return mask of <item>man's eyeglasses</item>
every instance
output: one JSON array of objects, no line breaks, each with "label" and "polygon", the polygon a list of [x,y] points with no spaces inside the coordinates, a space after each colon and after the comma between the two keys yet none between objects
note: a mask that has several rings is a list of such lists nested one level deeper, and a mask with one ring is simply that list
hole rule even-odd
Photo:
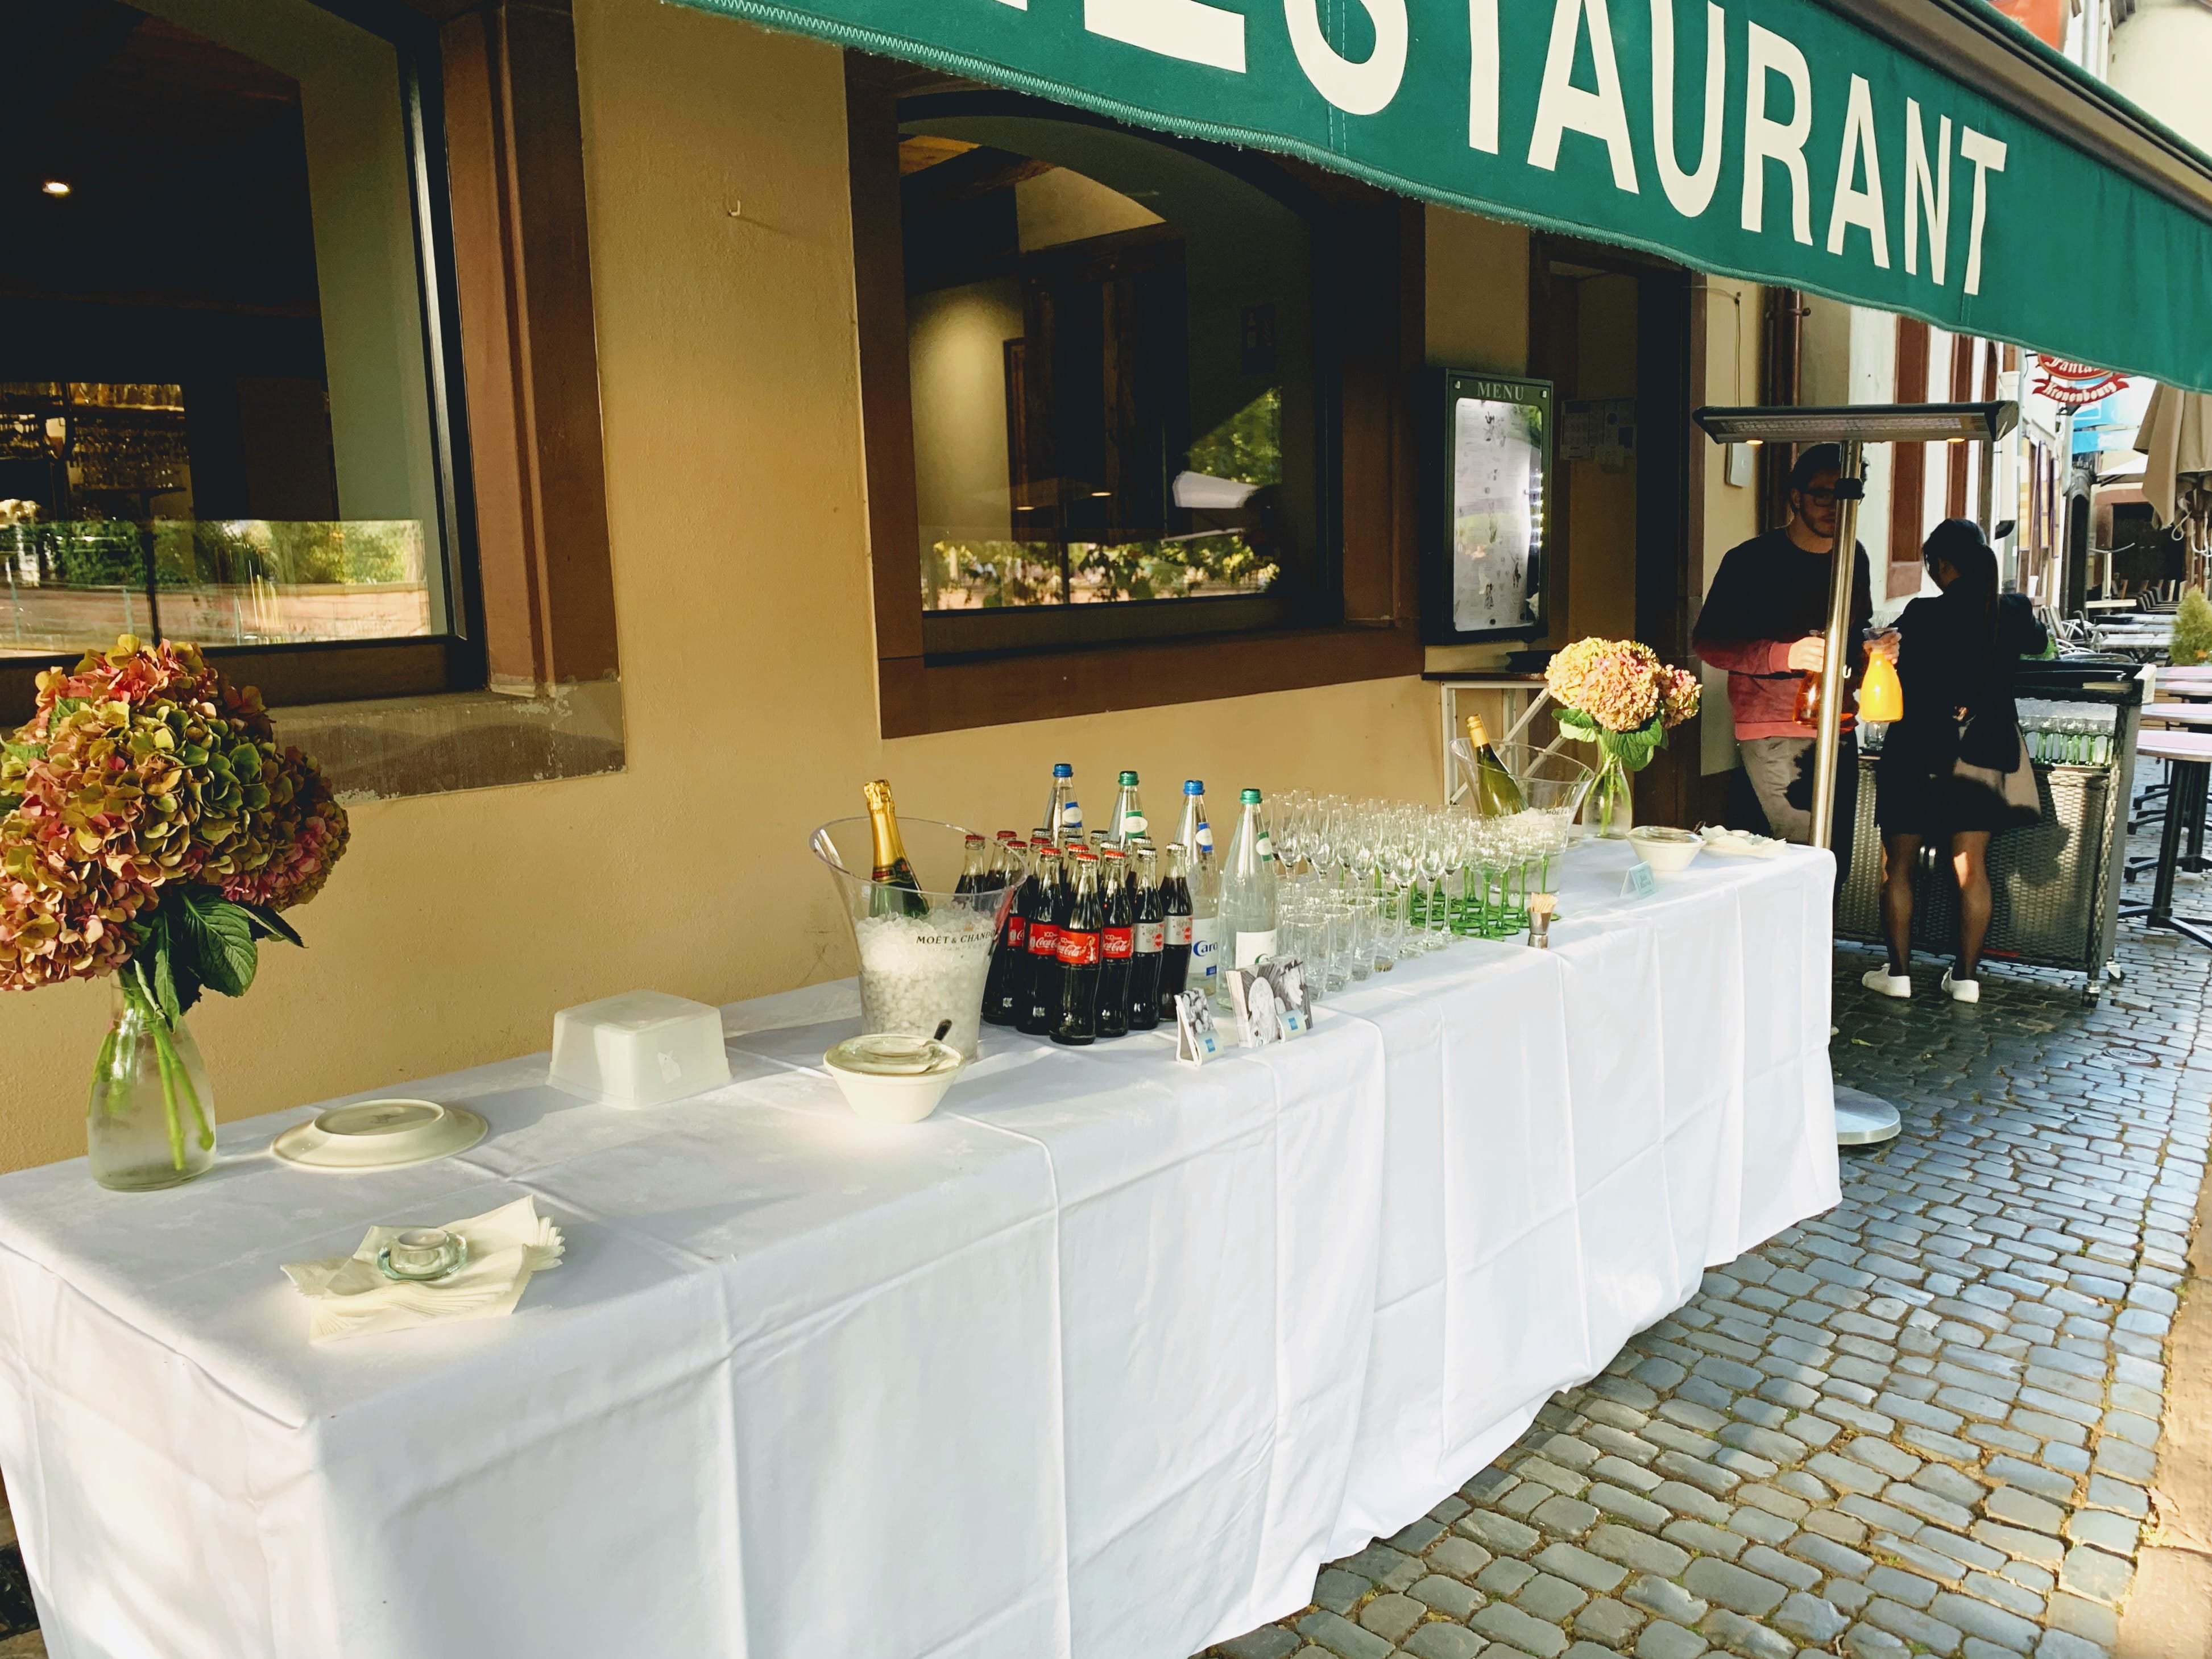
[{"label": "man's eyeglasses", "polygon": [[1808,502],[1823,506],[1833,505],[1838,500],[1838,491],[1833,488],[1809,487],[1800,492]]}]

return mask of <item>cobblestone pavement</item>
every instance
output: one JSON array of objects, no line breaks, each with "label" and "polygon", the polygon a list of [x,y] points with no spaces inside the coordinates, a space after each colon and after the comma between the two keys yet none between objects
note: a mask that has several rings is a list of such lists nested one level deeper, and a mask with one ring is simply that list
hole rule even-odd
[{"label": "cobblestone pavement", "polygon": [[1322,1571],[1308,1610],[1210,1650],[1230,1659],[1463,1659],[1490,1648],[1493,1659],[1695,1659],[1710,1650],[1753,1659],[1901,1659],[1912,1651],[1955,1659],[2102,1659],[2112,1649],[2150,1499],[2166,1373],[2163,1358],[2212,1125],[2212,1054],[2191,1060],[2206,1016],[2207,954],[2123,927],[2124,983],[2096,1010],[2081,1006],[2078,979],[1993,967],[1978,1007],[1937,996],[1938,969],[1920,963],[1911,1003],[1875,999],[1856,983],[1874,953],[1838,950],[1836,1073],[1899,1104],[1905,1130],[1889,1146],[1844,1153],[1842,1203],[1707,1277],[1689,1304],[1635,1338],[1595,1381],[1554,1396],[1519,1443],[1423,1519]]}]

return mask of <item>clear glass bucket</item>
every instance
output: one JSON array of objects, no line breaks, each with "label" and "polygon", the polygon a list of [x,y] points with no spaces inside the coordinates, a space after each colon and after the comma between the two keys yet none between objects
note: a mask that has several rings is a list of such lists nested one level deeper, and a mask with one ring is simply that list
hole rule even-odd
[{"label": "clear glass bucket", "polygon": [[993,950],[1015,887],[957,893],[969,830],[939,821],[901,817],[898,828],[909,860],[922,887],[923,913],[914,915],[908,891],[869,879],[873,852],[868,817],[857,816],[829,822],[814,831],[810,844],[831,876],[853,930],[859,957],[864,1033],[892,1032],[931,1037],[949,1019],[943,1040],[969,1060],[977,1055],[982,998]]},{"label": "clear glass bucket", "polygon": [[[1519,743],[1503,743],[1492,745],[1499,761],[1519,784],[1528,811],[1556,814],[1563,823],[1571,823],[1582,807],[1597,774],[1591,766],[1567,753]],[[1478,800],[1474,752],[1464,738],[1453,739],[1449,747],[1462,779],[1468,785],[1472,797]]]}]

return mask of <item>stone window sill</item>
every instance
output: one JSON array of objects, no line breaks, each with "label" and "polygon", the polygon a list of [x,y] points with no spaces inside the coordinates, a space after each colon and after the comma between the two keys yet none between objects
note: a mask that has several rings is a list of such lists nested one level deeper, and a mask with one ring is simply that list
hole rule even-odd
[{"label": "stone window sill", "polygon": [[559,686],[546,695],[515,696],[490,690],[281,708],[273,711],[281,742],[300,747],[319,763],[341,799],[351,803],[619,773],[626,767],[620,681],[611,679]]}]

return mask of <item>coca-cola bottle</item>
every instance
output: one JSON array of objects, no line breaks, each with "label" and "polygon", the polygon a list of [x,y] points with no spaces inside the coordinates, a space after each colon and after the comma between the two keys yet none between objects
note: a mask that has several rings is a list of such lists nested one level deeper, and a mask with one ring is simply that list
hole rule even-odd
[{"label": "coca-cola bottle", "polygon": [[1194,933],[1191,897],[1185,847],[1178,842],[1168,847],[1168,866],[1159,888],[1164,932],[1158,1007],[1161,1020],[1174,1019],[1174,1001],[1186,988]]},{"label": "coca-cola bottle", "polygon": [[982,836],[970,833],[964,836],[963,869],[954,889],[955,894],[970,894],[982,890],[988,885],[988,845]]},{"label": "coca-cola bottle", "polygon": [[1027,920],[1027,973],[1021,986],[1018,1029],[1030,1035],[1048,1035],[1057,1015],[1060,977],[1057,957],[1058,927],[1064,915],[1060,854],[1048,839],[1035,843],[1035,878],[1039,889]]},{"label": "coca-cola bottle", "polygon": [[1165,928],[1162,892],[1158,878],[1158,855],[1151,846],[1139,842],[1132,856],[1132,883],[1134,902],[1132,965],[1127,1006],[1127,1024],[1132,1030],[1155,1030],[1159,1021]]},{"label": "coca-cola bottle", "polygon": [[1097,856],[1083,848],[1073,854],[1078,872],[1067,917],[1057,928],[1056,950],[1060,981],[1057,1015],[1050,1034],[1054,1042],[1079,1046],[1092,1043],[1097,1036],[1104,922]]},{"label": "coca-cola bottle", "polygon": [[1035,872],[1024,871],[1021,848],[1010,839],[1012,832],[1001,832],[1000,854],[1006,870],[998,879],[1019,883],[1002,921],[988,972],[981,1014],[985,1022],[1001,1026],[1014,1025],[1019,1021],[1029,977],[1028,927],[1040,890]]},{"label": "coca-cola bottle", "polygon": [[1099,882],[1102,908],[1101,963],[1097,995],[1097,1034],[1101,1038],[1116,1038],[1128,1032],[1128,999],[1133,951],[1134,906],[1126,855],[1121,848],[1114,846],[1102,854]]}]

